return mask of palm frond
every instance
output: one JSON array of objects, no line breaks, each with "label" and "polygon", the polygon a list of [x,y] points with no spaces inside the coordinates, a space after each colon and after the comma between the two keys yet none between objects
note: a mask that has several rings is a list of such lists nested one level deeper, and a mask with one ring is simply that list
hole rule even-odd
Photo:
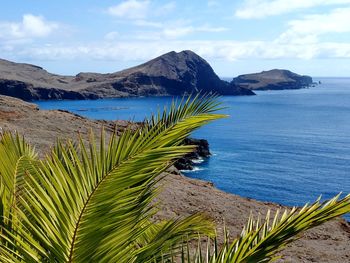
[{"label": "palm frond", "polygon": [[[35,167],[20,198],[23,209],[18,212],[18,220],[23,224],[15,233],[5,232],[14,240],[12,246],[3,248],[7,254],[11,254],[16,260],[9,258],[9,262],[48,262],[130,262],[141,256],[149,255],[145,247],[153,245],[147,244],[142,247],[137,243],[145,234],[154,211],[151,202],[156,194],[156,178],[172,164],[174,160],[193,150],[193,146],[178,146],[193,131],[210,121],[223,117],[223,115],[213,114],[219,104],[211,96],[200,99],[188,100],[177,108],[173,107],[159,118],[154,118],[135,131],[126,130],[119,137],[112,135],[107,145],[102,131],[99,147],[92,135],[88,147],[80,140],[78,147],[69,142],[66,146],[59,143],[57,147],[48,158]],[[186,225],[183,219],[182,224],[170,223],[166,225],[172,234],[168,237],[176,244],[179,235],[195,225]],[[198,231],[207,231],[212,225],[206,220],[202,220]],[[199,222],[193,218],[189,218],[187,222]],[[179,226],[178,232],[175,226]]]},{"label": "palm frond", "polygon": [[269,213],[267,213],[264,223],[261,224],[259,220],[250,219],[247,225],[244,229],[240,238],[236,240],[234,252],[233,262],[271,262],[278,258],[274,255],[288,244],[297,238],[298,234],[332,219],[350,212],[350,194],[340,200],[340,194],[331,199],[323,202],[319,200],[310,205],[306,205],[300,209],[294,208],[289,211],[285,210],[282,214],[278,211],[272,220]]},{"label": "palm frond", "polygon": [[196,214],[182,219],[170,220],[157,225],[152,224],[144,236],[145,239],[142,243],[146,244],[139,250],[136,258],[136,262],[160,262],[160,260],[170,259],[174,255],[178,255],[183,247],[187,242],[188,240],[197,239],[199,233],[208,233],[208,236],[214,237],[214,225],[205,223],[205,216],[200,214]]},{"label": "palm frond", "polygon": [[16,207],[18,204],[18,197],[23,189],[25,183],[26,175],[30,172],[32,163],[37,159],[37,155],[33,147],[32,147],[24,141],[24,138],[19,136],[18,133],[14,134],[5,131],[0,137],[0,210],[0,226],[2,226],[8,219],[12,217]]},{"label": "palm frond", "polygon": [[[216,237],[214,240],[214,247],[208,247],[206,257],[201,256],[198,250],[196,257],[183,257],[182,263],[225,263],[272,262],[282,257],[279,255],[275,255],[279,252],[288,244],[295,240],[301,232],[308,230],[334,218],[350,212],[350,194],[340,200],[340,194],[327,201],[320,202],[320,199],[310,205],[306,205],[300,209],[294,208],[290,210],[286,210],[282,213],[278,209],[274,217],[271,217],[269,210],[264,220],[259,218],[255,219],[251,216],[248,220],[247,224],[243,229],[240,237],[230,242],[228,237],[226,238],[222,247],[218,250]],[[225,230],[225,236],[228,234]]]}]

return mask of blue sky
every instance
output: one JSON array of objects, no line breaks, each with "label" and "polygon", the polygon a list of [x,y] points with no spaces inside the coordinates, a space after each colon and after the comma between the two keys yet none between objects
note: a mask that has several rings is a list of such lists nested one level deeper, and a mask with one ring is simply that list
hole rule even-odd
[{"label": "blue sky", "polygon": [[255,72],[276,68],[286,68],[301,74],[308,74],[314,76],[350,76],[350,0],[245,0],[235,1],[195,0],[191,1],[151,0],[100,1],[96,0],[62,0],[58,1],[36,0],[14,0],[3,2],[0,11],[0,57],[18,62],[37,64],[54,73],[74,75],[82,71],[103,72],[113,72],[142,63],[159,55],[173,50],[178,51],[189,49],[200,55],[210,63],[218,75],[232,77],[239,74]]}]

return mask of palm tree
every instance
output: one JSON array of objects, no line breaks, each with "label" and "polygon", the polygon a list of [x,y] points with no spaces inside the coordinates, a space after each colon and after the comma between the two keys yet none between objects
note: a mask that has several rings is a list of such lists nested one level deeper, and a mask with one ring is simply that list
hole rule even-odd
[{"label": "palm tree", "polygon": [[201,249],[191,258],[189,249],[185,249],[187,241],[203,236],[214,237],[215,230],[213,223],[201,214],[155,223],[151,218],[157,211],[156,205],[153,201],[159,190],[157,183],[164,178],[163,172],[172,165],[176,159],[193,150],[194,146],[183,146],[182,141],[194,130],[209,122],[226,116],[214,112],[220,109],[220,104],[215,96],[197,96],[171,105],[169,109],[147,120],[137,130],[127,129],[120,135],[112,134],[107,141],[105,132],[102,131],[98,143],[91,132],[90,140],[86,144],[81,137],[76,144],[71,141],[65,143],[59,142],[44,159],[39,159],[34,149],[19,136],[6,132],[0,138],[0,262],[171,262],[177,254],[182,262],[266,262],[274,258],[275,253],[294,238],[296,234],[350,211],[350,195],[340,200],[338,196],[326,203],[317,202],[300,210],[295,209],[278,216],[270,223],[268,215],[262,224],[251,219],[239,238],[229,242],[228,238],[222,248],[218,249],[216,241],[213,248],[208,247],[206,257],[202,257]]}]

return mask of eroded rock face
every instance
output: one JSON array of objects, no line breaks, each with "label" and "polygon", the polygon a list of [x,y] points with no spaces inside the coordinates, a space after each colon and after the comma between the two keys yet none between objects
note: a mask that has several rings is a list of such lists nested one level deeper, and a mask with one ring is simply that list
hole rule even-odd
[{"label": "eroded rock face", "polygon": [[191,153],[188,154],[176,161],[177,162],[173,165],[179,170],[193,170],[195,164],[194,164],[193,160],[201,158],[207,158],[211,155],[209,149],[209,144],[207,140],[203,139],[186,138],[184,141],[184,145],[192,145],[196,146],[196,150]]},{"label": "eroded rock face", "polygon": [[17,97],[26,100],[74,99],[93,99],[111,97],[144,96],[150,96],[185,95],[199,92],[208,93],[214,93],[222,95],[255,95],[252,91],[238,86],[233,83],[229,83],[220,79],[206,61],[192,51],[184,51],[177,53],[173,51],[165,54],[141,65],[118,72],[109,74],[89,73],[80,73],[75,76],[63,76],[52,74],[37,66],[20,63],[16,63],[0,59],[0,94]]},{"label": "eroded rock face", "polygon": [[62,100],[66,99],[71,100],[94,99],[99,98],[93,94],[86,94],[73,91],[60,89],[56,88],[49,88],[35,87],[31,84],[27,82],[18,81],[14,80],[8,80],[0,79],[0,94],[3,95],[19,98],[23,100],[29,101],[38,100]]},{"label": "eroded rock face", "polygon": [[20,81],[12,80],[1,79],[0,82],[0,91],[2,95],[5,95],[18,98],[25,100],[30,100],[33,98],[35,98],[35,94],[33,94],[33,86],[24,82]]},{"label": "eroded rock face", "polygon": [[231,83],[239,87],[240,87],[252,90],[274,90],[295,89],[299,89],[308,87],[312,85],[313,81],[310,76],[300,75],[287,70],[272,69],[274,70],[265,71],[258,73],[249,74],[241,75],[233,79]]},{"label": "eroded rock face", "polygon": [[182,95],[200,92],[213,93],[217,93],[223,95],[255,95],[248,90],[231,85],[227,82],[220,79],[215,73],[209,64],[201,57],[191,51],[183,51],[178,53],[174,52],[170,52],[137,67],[123,71],[120,73],[128,75],[119,81],[118,85],[129,88],[128,92],[138,95],[150,94],[155,95]]}]

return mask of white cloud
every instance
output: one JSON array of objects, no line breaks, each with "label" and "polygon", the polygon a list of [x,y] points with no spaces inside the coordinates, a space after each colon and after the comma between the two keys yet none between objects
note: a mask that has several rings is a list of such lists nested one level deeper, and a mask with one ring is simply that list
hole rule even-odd
[{"label": "white cloud", "polygon": [[162,35],[166,38],[174,39],[198,32],[214,33],[227,31],[228,29],[229,28],[221,27],[214,27],[206,25],[197,27],[193,26],[171,27],[163,29]]},{"label": "white cloud", "polygon": [[223,27],[214,27],[207,25],[200,26],[184,25],[176,25],[176,22],[175,24],[165,25],[163,25],[162,30],[159,32],[155,32],[152,34],[148,33],[146,34],[150,34],[151,38],[150,39],[154,38],[155,37],[158,39],[170,39],[172,40],[187,36],[196,33],[200,32],[209,33],[215,33],[227,31],[230,29]]},{"label": "white cloud", "polygon": [[127,22],[139,27],[147,27],[159,30],[151,32],[152,31],[143,32],[139,30],[135,32],[132,37],[134,39],[141,39],[145,40],[152,39],[176,39],[198,32],[221,32],[229,30],[225,27],[214,27],[206,24],[201,26],[195,26],[191,25],[192,21],[183,19],[173,20],[159,20],[159,17],[164,16],[176,8],[176,2],[174,1],[168,2],[158,6],[148,0],[127,0],[115,6],[113,6],[108,9],[108,13],[128,20]]},{"label": "white cloud", "polygon": [[151,21],[145,20],[135,20],[134,23],[134,25],[144,27],[163,28],[161,27],[165,26],[162,24],[164,23]]},{"label": "white cloud", "polygon": [[114,31],[107,33],[104,38],[109,41],[117,39],[120,35],[118,32]]},{"label": "white cloud", "polygon": [[189,26],[185,27],[178,27],[166,28],[161,32],[164,37],[167,38],[173,39],[185,36],[190,34],[194,32],[194,28],[192,26]]},{"label": "white cloud", "polygon": [[58,44],[34,47],[25,47],[21,49],[7,51],[8,56],[12,56],[30,58],[34,60],[84,60],[88,59],[92,60],[123,61],[145,61],[172,50],[179,51],[186,49],[192,50],[207,59],[218,59],[228,61],[259,59],[302,59],[335,58],[350,59],[350,43],[343,43],[329,42],[314,44],[279,43],[274,41],[209,41],[185,41],[153,40],[151,41],[107,41],[95,44],[58,45]]},{"label": "white cloud", "polygon": [[319,36],[331,33],[346,33],[350,32],[350,25],[349,21],[350,15],[350,7],[348,8],[339,8],[335,9],[328,13],[322,14],[308,15],[301,19],[289,21],[288,24],[289,28],[285,32],[281,34],[277,41],[284,43],[296,42],[303,43],[317,43],[319,40]]},{"label": "white cloud", "polygon": [[208,0],[207,3],[208,7],[216,7],[220,6],[219,1],[215,0]]},{"label": "white cloud", "polygon": [[230,30],[228,29],[230,28],[222,27],[215,27],[207,25],[205,25],[195,28],[195,31],[202,32],[222,32]]},{"label": "white cloud", "polygon": [[350,0],[245,0],[244,4],[240,8],[236,10],[235,15],[236,17],[244,19],[263,18],[268,16],[279,15],[295,11],[297,10],[310,8],[318,6],[326,6],[344,4],[349,4]]},{"label": "white cloud", "polygon": [[127,0],[117,5],[109,7],[108,9],[108,13],[114,16],[121,17],[119,18],[136,19],[142,19],[146,17],[148,12],[150,1],[146,0]]},{"label": "white cloud", "polygon": [[169,2],[163,5],[158,8],[156,8],[155,14],[161,16],[167,14],[172,11],[175,10],[176,6],[176,3],[174,2]]},{"label": "white cloud", "polygon": [[33,37],[42,37],[50,35],[59,25],[46,20],[42,17],[27,15],[23,17],[23,21],[18,23],[0,22],[0,39],[10,38],[17,44],[11,45],[9,40],[0,41],[0,51],[8,57],[29,58],[36,60],[66,60],[77,59],[135,61],[145,61],[166,52],[173,50],[180,51],[184,49],[191,49],[207,59],[218,59],[228,61],[256,59],[305,59],[328,58],[341,58],[350,59],[350,43],[341,43],[321,37],[330,33],[344,34],[350,32],[350,26],[348,22],[350,15],[350,7],[346,8],[337,8],[323,14],[308,15],[288,22],[286,31],[275,40],[261,41],[205,40],[198,41],[194,40],[181,40],[182,37],[201,32],[222,32],[230,29],[223,27],[215,27],[209,24],[199,25],[193,25],[191,20],[182,20],[163,22],[156,22],[145,19],[136,19],[132,21],[139,26],[153,28],[154,30],[141,30],[125,36],[114,31],[108,33],[101,42],[73,44],[53,43],[49,45],[36,45],[31,42],[29,46],[23,39]]},{"label": "white cloud", "polygon": [[342,8],[336,9],[331,12],[326,14],[308,15],[304,19],[298,20],[293,20],[289,22],[290,30],[302,34],[314,34],[319,35],[329,33],[339,33],[350,32],[350,7],[348,8]]},{"label": "white cloud", "polygon": [[163,16],[174,10],[176,7],[176,2],[168,2],[162,5],[158,6],[152,4],[150,0],[126,0],[119,4],[108,8],[107,12],[111,15],[121,18],[135,20],[140,20],[145,19],[149,17],[155,17]]},{"label": "white cloud", "polygon": [[8,22],[0,21],[0,39],[11,40],[16,40],[32,38],[46,37],[59,27],[58,23],[47,21],[43,16],[37,16],[30,14],[24,14],[21,22]]},{"label": "white cloud", "polygon": [[136,39],[150,39],[148,40],[155,39],[159,40],[162,39],[175,39],[190,35],[191,34],[200,32],[209,33],[215,33],[227,31],[229,30],[229,28],[217,26],[212,26],[208,24],[198,25],[194,26],[190,20],[185,20],[181,19],[162,22],[151,21],[142,19],[138,20],[134,20],[133,24],[139,27],[145,27],[152,28],[153,31],[149,30],[145,31],[140,30],[136,30],[132,35],[131,33],[131,38]]}]

